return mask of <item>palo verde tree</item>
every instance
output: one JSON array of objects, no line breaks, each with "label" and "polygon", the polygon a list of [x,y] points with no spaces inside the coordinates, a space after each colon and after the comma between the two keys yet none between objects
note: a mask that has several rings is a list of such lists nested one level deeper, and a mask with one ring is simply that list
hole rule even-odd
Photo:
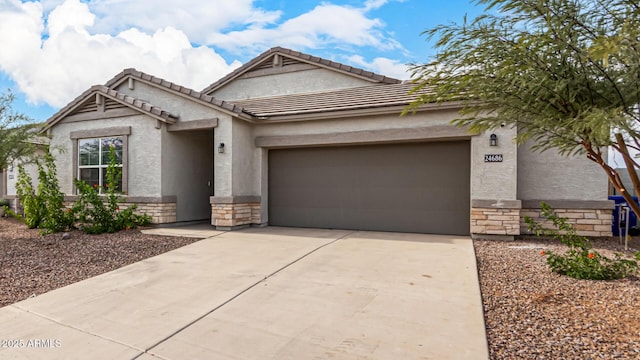
[{"label": "palo verde tree", "polygon": [[634,202],[616,170],[607,164],[606,149],[610,148],[621,155],[629,171],[636,193],[640,193],[640,181],[635,171],[639,166],[637,159],[630,153],[629,148],[640,150],[640,3],[636,0],[477,0],[478,4],[486,5],[485,13],[471,21],[439,25],[424,32],[428,39],[435,40],[439,53],[427,64],[413,65],[412,79],[417,83],[412,91],[419,96],[412,104],[413,108],[425,103],[460,101],[464,108],[454,123],[478,132],[491,130],[503,124],[518,127],[518,144],[531,139],[537,151],[555,149],[565,155],[584,155],[601,166],[611,183],[627,200],[635,213],[640,215],[640,208]]},{"label": "palo verde tree", "polygon": [[15,160],[26,158],[33,154],[35,148],[34,139],[37,134],[36,129],[37,125],[32,123],[30,119],[24,115],[14,112],[12,106],[14,100],[14,96],[10,91],[4,94],[0,94],[0,172]]}]

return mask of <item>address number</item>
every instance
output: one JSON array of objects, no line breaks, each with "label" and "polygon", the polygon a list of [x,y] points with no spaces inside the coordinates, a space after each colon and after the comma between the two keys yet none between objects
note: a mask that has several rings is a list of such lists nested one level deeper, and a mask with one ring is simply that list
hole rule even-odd
[{"label": "address number", "polygon": [[484,161],[487,162],[502,162],[503,160],[503,155],[501,154],[485,154],[484,157]]}]

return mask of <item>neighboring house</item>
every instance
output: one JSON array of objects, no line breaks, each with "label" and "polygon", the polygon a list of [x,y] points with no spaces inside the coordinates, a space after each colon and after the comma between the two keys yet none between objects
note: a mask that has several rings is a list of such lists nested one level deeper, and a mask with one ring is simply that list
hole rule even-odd
[{"label": "neighboring house", "polygon": [[19,173],[18,169],[20,165],[22,165],[26,173],[32,180],[33,189],[37,189],[39,184],[38,175],[38,169],[35,161],[45,155],[49,144],[49,138],[42,136],[38,136],[30,142],[35,145],[34,152],[27,158],[23,158],[15,160],[7,166],[4,170],[0,169],[0,197],[9,200],[10,206],[13,210],[18,210],[17,193],[16,187]]},{"label": "neighboring house", "polygon": [[611,204],[607,199],[607,180],[598,166],[583,157],[567,158],[548,151],[539,155],[526,146],[518,148],[512,140],[517,130],[506,127],[494,131],[498,143],[492,146],[489,134],[474,135],[450,124],[460,107],[457,103],[423,105],[413,115],[399,116],[414,96],[407,95],[413,84],[280,47],[267,51],[201,91],[196,91],[132,69],[126,69],[105,84],[91,87],[48,120],[44,129],[51,138],[51,147],[67,149],[56,155],[61,189],[73,199],[75,177],[93,184],[104,185],[105,151],[114,144],[123,169],[122,188],[128,202],[135,202],[158,223],[184,222],[207,219],[219,229],[267,225],[351,229],[511,237],[521,232],[523,214],[536,215],[540,200],[545,200],[574,218],[586,219],[579,229],[586,235],[611,235]]},{"label": "neighboring house", "polygon": [[[627,168],[615,168],[615,170],[619,175],[622,181],[622,182],[629,193],[633,196],[637,196]],[[609,195],[620,195],[620,193],[612,186],[614,185],[609,184]]]}]

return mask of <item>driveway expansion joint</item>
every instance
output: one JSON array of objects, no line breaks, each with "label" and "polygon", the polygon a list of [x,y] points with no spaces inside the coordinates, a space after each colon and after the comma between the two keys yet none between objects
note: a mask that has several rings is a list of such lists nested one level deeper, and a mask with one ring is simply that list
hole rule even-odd
[{"label": "driveway expansion joint", "polygon": [[146,354],[157,357],[164,360],[169,360],[163,358],[159,355],[152,352],[153,349],[185,330],[216,311],[262,283],[293,265],[323,248],[331,245],[357,232],[358,231],[351,231],[340,236],[313,249],[299,257],[279,268],[236,294],[202,315],[191,321],[185,325],[154,344],[145,350],[139,350],[142,352],[131,359],[134,360]]},{"label": "driveway expansion joint", "polygon": [[100,339],[121,345],[136,351],[144,351],[138,347],[129,344],[95,333],[91,332],[75,326],[56,320],[45,315],[19,306],[20,305],[13,304],[6,307],[11,307],[16,309],[38,317],[51,322],[74,330]]}]

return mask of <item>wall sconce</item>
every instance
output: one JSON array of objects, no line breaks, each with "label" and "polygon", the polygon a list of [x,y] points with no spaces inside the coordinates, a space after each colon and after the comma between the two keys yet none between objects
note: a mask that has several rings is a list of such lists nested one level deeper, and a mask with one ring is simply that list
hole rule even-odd
[{"label": "wall sconce", "polygon": [[218,153],[224,153],[225,148],[225,144],[221,142],[222,143],[219,143],[218,149]]},{"label": "wall sconce", "polygon": [[490,137],[490,146],[497,146],[498,144],[498,139],[496,134],[491,134]]}]

